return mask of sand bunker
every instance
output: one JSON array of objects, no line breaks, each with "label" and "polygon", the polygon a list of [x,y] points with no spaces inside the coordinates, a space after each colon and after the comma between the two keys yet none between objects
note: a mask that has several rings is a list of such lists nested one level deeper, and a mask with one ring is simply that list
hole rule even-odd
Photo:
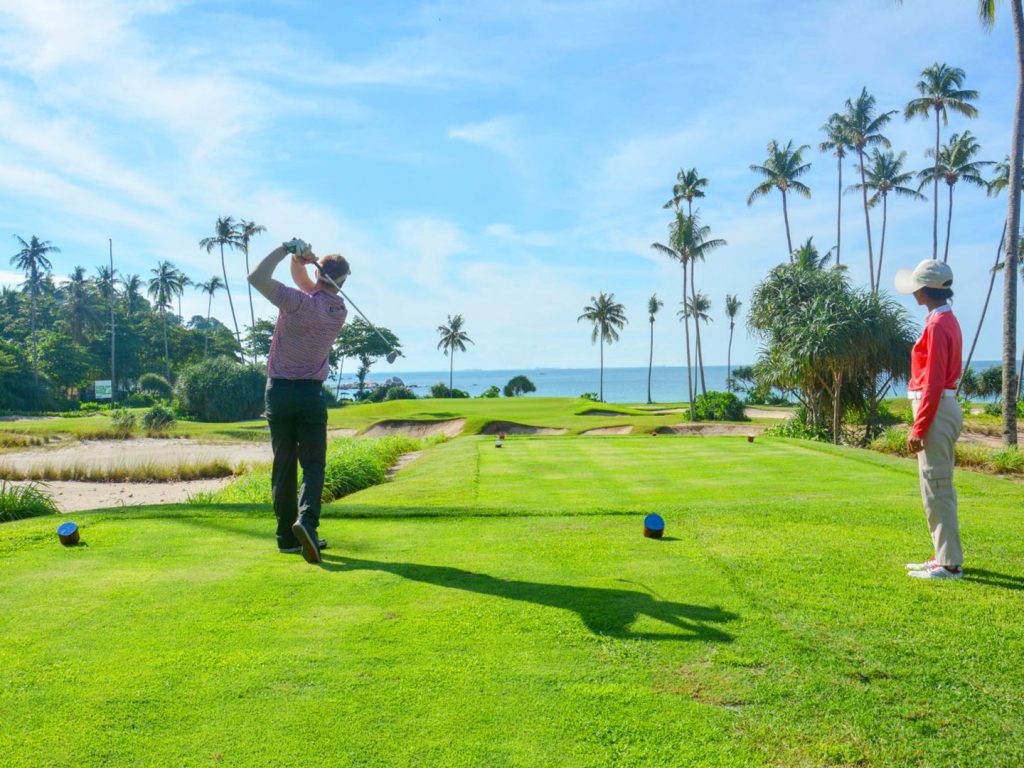
[{"label": "sand bunker", "polygon": [[144,466],[172,466],[221,460],[234,467],[240,464],[268,463],[272,461],[272,450],[269,443],[249,443],[203,442],[187,439],[137,438],[125,440],[81,441],[50,449],[43,448],[14,452],[0,455],[0,477],[5,477],[5,470],[16,475],[44,468],[79,468],[83,471]]},{"label": "sand bunker", "polygon": [[749,418],[759,418],[781,420],[786,420],[790,418],[794,415],[793,411],[787,410],[774,410],[748,407],[744,409],[744,414]]},{"label": "sand bunker", "polygon": [[460,434],[466,422],[466,418],[436,421],[424,420],[387,420],[375,423],[362,434],[366,437],[381,437],[399,434],[414,437],[427,437],[439,435],[454,437]]},{"label": "sand bunker", "polygon": [[655,431],[659,434],[668,434],[698,436],[745,436],[749,434],[759,435],[763,433],[766,428],[762,425],[722,424],[714,423],[692,423],[658,427]]},{"label": "sand bunker", "polygon": [[590,409],[580,413],[579,415],[588,416],[622,417],[627,417],[631,415],[627,413],[615,411],[598,409]]},{"label": "sand bunker", "polygon": [[580,433],[582,435],[623,435],[630,434],[634,428],[630,425],[624,425],[620,426],[613,426],[596,428],[587,430]]},{"label": "sand bunker", "polygon": [[351,428],[336,428],[332,429],[328,429],[327,434],[328,439],[355,437],[358,431],[357,429]]},{"label": "sand bunker", "polygon": [[[192,495],[201,491],[214,491],[229,483],[233,478],[159,483],[140,483],[56,481],[41,483],[52,496],[60,511],[64,513],[103,508],[157,504],[184,503]],[[28,485],[29,481],[14,481],[12,485]]]},{"label": "sand bunker", "polygon": [[510,435],[561,435],[566,434],[568,430],[564,428],[558,428],[540,427],[502,421],[494,421],[487,424],[481,429],[480,434],[487,435],[497,435],[503,433]]}]

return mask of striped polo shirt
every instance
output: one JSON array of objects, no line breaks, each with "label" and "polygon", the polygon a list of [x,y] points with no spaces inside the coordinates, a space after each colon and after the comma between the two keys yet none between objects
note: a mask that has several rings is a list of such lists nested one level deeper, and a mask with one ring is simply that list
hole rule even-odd
[{"label": "striped polo shirt", "polygon": [[342,297],[319,289],[309,294],[273,280],[269,300],[279,309],[266,369],[269,378],[325,381],[329,372],[329,356],[331,348],[343,326],[347,315],[347,307]]}]

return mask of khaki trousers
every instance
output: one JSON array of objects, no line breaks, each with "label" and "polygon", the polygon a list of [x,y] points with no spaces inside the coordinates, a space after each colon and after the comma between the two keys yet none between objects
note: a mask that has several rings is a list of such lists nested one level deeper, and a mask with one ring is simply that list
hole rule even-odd
[{"label": "khaki trousers", "polygon": [[[963,413],[957,400],[952,397],[942,397],[936,414],[923,440],[924,448],[918,455],[920,486],[928,524],[933,542],[935,562],[945,566],[962,566],[963,558],[958,519],[957,495],[953,482],[955,455],[955,445],[962,429]],[[920,401],[912,400],[913,410],[916,415]]]}]

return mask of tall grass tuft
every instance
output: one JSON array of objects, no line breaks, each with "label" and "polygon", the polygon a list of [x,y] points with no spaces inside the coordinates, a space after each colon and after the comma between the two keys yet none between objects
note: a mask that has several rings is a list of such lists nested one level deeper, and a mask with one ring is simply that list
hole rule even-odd
[{"label": "tall grass tuft", "polygon": [[222,459],[183,461],[173,464],[151,462],[118,464],[114,463],[102,465],[84,462],[44,464],[21,469],[0,463],[0,470],[7,478],[21,480],[46,481],[121,482],[169,482],[228,477],[246,471],[247,466],[244,462],[234,466]]},{"label": "tall grass tuft", "polygon": [[[329,502],[355,492],[385,482],[389,469],[401,455],[420,449],[425,445],[424,441],[402,436],[391,436],[374,440],[344,438],[336,439],[329,444],[326,458],[325,479],[322,501]],[[263,465],[244,475],[218,491],[190,496],[190,502],[198,504],[227,503],[271,504],[271,471],[269,465]]]},{"label": "tall grass tuft", "polygon": [[59,511],[51,496],[40,486],[34,483],[17,487],[4,481],[0,481],[0,522],[6,522],[31,517],[55,514]]},{"label": "tall grass tuft", "polygon": [[[957,466],[997,474],[1007,474],[1024,475],[1024,454],[1016,447],[997,449],[974,443],[958,442],[955,447],[955,461]],[[906,445],[909,431],[906,427],[894,427],[887,430],[869,445],[870,449],[881,452],[906,457],[912,457]]]}]

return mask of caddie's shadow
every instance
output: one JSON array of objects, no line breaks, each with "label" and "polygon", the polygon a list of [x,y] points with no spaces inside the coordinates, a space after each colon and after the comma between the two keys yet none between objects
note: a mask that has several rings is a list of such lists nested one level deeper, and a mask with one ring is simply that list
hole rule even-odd
[{"label": "caddie's shadow", "polygon": [[[739,616],[723,609],[665,601],[640,591],[562,585],[503,579],[450,567],[396,562],[387,562],[337,556],[324,552],[322,566],[328,571],[343,572],[366,570],[390,573],[402,578],[448,588],[574,611],[592,633],[628,639],[671,640],[717,642],[729,642],[734,638],[717,626],[734,620]],[[640,616],[646,616],[676,629],[669,632],[634,632],[629,628]]]}]

